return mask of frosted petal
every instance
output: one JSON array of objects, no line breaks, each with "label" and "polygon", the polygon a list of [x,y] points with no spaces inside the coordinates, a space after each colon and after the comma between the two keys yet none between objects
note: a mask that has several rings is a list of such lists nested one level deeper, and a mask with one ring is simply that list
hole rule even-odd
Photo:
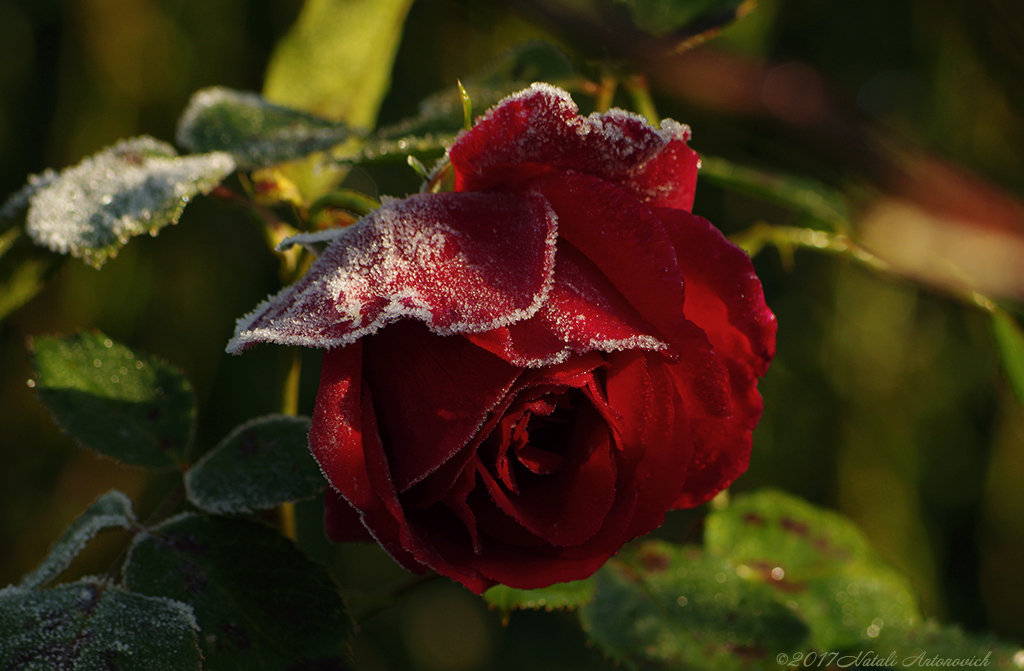
[{"label": "frosted petal", "polygon": [[636,310],[594,265],[568,242],[561,239],[556,257],[555,280],[547,301],[533,318],[484,333],[466,335],[469,340],[517,366],[540,368],[563,362],[571,355],[594,351],[609,352],[631,349],[662,350],[668,346],[656,336],[657,330],[638,314]]},{"label": "frosted petal", "polygon": [[403,317],[423,321],[438,335],[485,331],[525,319],[536,313],[549,293],[553,277],[557,219],[543,197],[533,194],[448,193],[416,195],[404,200],[390,201],[343,232],[303,278],[238,321],[235,337],[228,343],[228,352],[237,352],[256,341],[316,347],[342,347]]},{"label": "frosted petal", "polygon": [[176,138],[180,145],[194,152],[224,151],[230,153],[241,169],[248,170],[284,162],[328,149],[348,138],[351,133],[346,125],[297,110],[270,103],[255,93],[242,92],[220,87],[213,87],[198,91],[192,97],[179,122]]},{"label": "frosted petal", "polygon": [[163,227],[177,222],[186,204],[198,193],[208,193],[235,169],[235,162],[228,154],[218,153],[179,157],[171,145],[143,136],[121,142],[61,172],[59,176],[30,197],[30,207],[26,221],[26,230],[36,243],[61,253],[70,253],[97,267],[116,254],[129,238],[144,233],[155,235]]},{"label": "frosted petal", "polygon": [[536,84],[506,98],[477,122],[474,128],[459,136],[448,154],[456,171],[455,191],[482,190],[500,184],[512,184],[570,170],[595,176],[622,186],[645,203],[688,209],[692,204],[698,162],[697,154],[685,144],[691,135],[688,127],[670,120],[653,129],[643,117],[617,109],[583,118],[567,92],[547,84]]}]

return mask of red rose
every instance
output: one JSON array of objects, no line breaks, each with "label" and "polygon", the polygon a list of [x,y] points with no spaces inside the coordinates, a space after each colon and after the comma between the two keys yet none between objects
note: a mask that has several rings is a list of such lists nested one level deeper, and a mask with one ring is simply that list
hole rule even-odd
[{"label": "red rose", "polygon": [[349,229],[344,229],[305,277],[242,320],[230,350],[258,341],[326,347],[310,445],[334,490],[326,499],[326,532],[335,541],[372,537],[410,571],[433,569],[480,593],[498,582],[523,589],[588,577],[626,542],[659,526],[669,509],[699,505],[727,486],[747,467],[752,433],[763,407],[755,386],[774,354],[775,321],[748,258],[706,221],[690,213],[699,160],[687,144],[689,130],[669,120],[656,130],[639,117],[619,110],[583,118],[566,93],[547,85],[537,85],[506,99],[459,137],[448,154],[455,172],[455,192],[393,199]]}]

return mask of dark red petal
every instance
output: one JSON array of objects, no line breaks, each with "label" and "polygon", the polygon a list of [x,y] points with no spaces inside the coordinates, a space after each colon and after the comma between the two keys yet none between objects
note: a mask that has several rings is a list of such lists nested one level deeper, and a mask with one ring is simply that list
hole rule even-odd
[{"label": "dark red petal", "polygon": [[420,322],[405,320],[389,326],[364,340],[363,374],[373,394],[378,423],[392,478],[399,492],[403,492],[438,468],[469,442],[482,426],[491,411],[506,394],[521,370],[459,336],[442,337],[433,334]]},{"label": "dark red petal", "polygon": [[362,342],[324,352],[319,388],[309,438],[311,450],[331,485],[359,510],[364,511],[374,507],[376,498],[369,481],[362,446],[361,396],[362,380]]},{"label": "dark red petal", "polygon": [[643,201],[665,206],[688,207],[692,204],[698,157],[686,144],[690,135],[689,128],[668,120],[658,129],[653,128],[642,117],[618,110],[581,117],[575,104],[566,92],[546,84],[536,84],[530,88],[506,98],[457,139],[448,153],[456,174],[455,191],[478,191],[501,185],[510,186],[551,174],[569,170],[590,174],[621,185]]},{"label": "dark red petal", "polygon": [[558,472],[549,476],[536,476],[528,486],[520,481],[520,493],[511,493],[505,490],[490,471],[482,463],[477,469],[492,497],[502,510],[532,533],[555,546],[579,545],[598,533],[615,499],[616,468],[612,452],[609,429],[595,409],[585,402],[577,410],[567,451],[566,461]]},{"label": "dark red petal", "polygon": [[[644,477],[627,536],[631,538],[647,533],[660,525],[664,520],[665,512],[673,506],[688,479],[695,447],[690,432],[690,421],[686,414],[684,404],[664,363],[647,354],[644,358],[648,375],[647,379],[653,400],[648,409],[648,421],[643,427],[645,451],[637,469],[637,479]],[[628,402],[629,387],[616,388],[609,373],[609,400],[616,406]]]},{"label": "dark red petal", "polygon": [[556,254],[555,279],[547,300],[534,317],[492,331],[465,335],[468,339],[516,365],[527,367],[542,367],[563,361],[571,355],[594,351],[610,352],[626,349],[663,350],[668,346],[659,340],[654,329],[621,294],[590,260],[565,240],[560,240]]},{"label": "dark red petal", "polygon": [[544,199],[532,193],[417,194],[407,199],[391,201],[342,232],[303,278],[240,320],[228,350],[236,352],[258,341],[318,347],[333,347],[347,345],[401,318],[422,320],[439,334],[474,332],[497,328],[532,316],[545,300],[553,278],[556,233],[554,216]]},{"label": "dark red petal", "polygon": [[764,375],[775,353],[776,319],[765,302],[761,284],[746,253],[727,240],[720,231],[704,219],[686,212],[661,208],[653,210],[664,225],[675,248],[678,262],[686,281],[686,315],[706,333],[716,353],[720,356],[740,361],[746,364],[755,376]]},{"label": "dark red petal", "polygon": [[695,419],[692,424],[695,454],[683,493],[674,507],[691,507],[703,503],[731,484],[748,467],[751,444],[751,433],[761,415],[762,403],[756,388],[757,378],[765,373],[775,353],[776,319],[765,303],[761,285],[746,254],[730,242],[706,220],[691,214],[668,209],[656,209],[655,213],[662,219],[677,251],[677,257],[687,281],[686,311],[688,316],[706,332],[715,352],[726,363],[735,407],[733,417],[714,419]]},{"label": "dark red petal", "polygon": [[536,186],[558,214],[560,234],[592,261],[643,317],[656,327],[679,358],[678,374],[686,379],[681,387],[690,415],[726,416],[732,413],[727,370],[711,350],[711,346],[703,332],[692,323],[684,312],[684,282],[673,245],[662,223],[648,208],[624,191],[603,181],[584,175],[568,173],[545,180]]},{"label": "dark red petal", "polygon": [[[311,449],[330,483],[360,516],[365,526],[377,541],[401,564],[410,570],[422,572],[424,566],[402,547],[403,520],[392,515],[370,473],[373,459],[367,456],[366,447],[380,444],[374,417],[366,412],[368,392],[360,376],[362,345],[358,344],[325,352],[318,395],[309,437]],[[326,526],[329,537],[346,540],[350,531],[343,521],[348,512],[342,511],[342,526]],[[328,496],[324,503],[329,506],[339,505]],[[328,516],[326,522],[332,525],[332,518]]]},{"label": "dark red petal", "polygon": [[381,504],[363,515],[364,524],[380,544],[397,561],[411,570],[421,573],[425,565],[470,587],[482,584],[483,579],[471,566],[450,564],[438,552],[436,545],[431,539],[435,534],[449,530],[433,528],[429,520],[425,525],[420,518],[422,511],[413,509],[407,514],[400,501],[389,470],[386,456],[375,425],[372,395],[368,387],[363,385],[362,420],[366,430],[364,441],[367,471],[372,486]]},{"label": "dark red petal", "polygon": [[324,525],[327,537],[334,543],[349,542],[376,542],[363,524],[361,516],[357,510],[343,497],[331,488],[327,490],[324,500]]},{"label": "dark red petal", "polygon": [[[690,423],[694,446],[694,456],[681,494],[671,507],[677,509],[690,508],[703,504],[731,485],[734,480],[745,472],[749,465],[752,441],[752,430],[745,427],[745,418],[739,417],[735,419],[719,419],[715,418],[695,419]],[[759,406],[755,415],[761,415]]]}]

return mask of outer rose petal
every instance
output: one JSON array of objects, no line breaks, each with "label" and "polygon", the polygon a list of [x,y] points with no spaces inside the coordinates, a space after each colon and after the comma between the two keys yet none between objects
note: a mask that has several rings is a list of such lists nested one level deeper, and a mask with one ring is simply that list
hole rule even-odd
[{"label": "outer rose petal", "polygon": [[718,419],[696,419],[692,426],[696,451],[683,491],[674,508],[694,507],[710,499],[747,469],[752,441],[751,433],[761,415],[762,403],[756,388],[757,378],[764,375],[775,352],[776,319],[764,301],[763,290],[748,256],[724,237],[719,230],[702,218],[679,210],[657,208],[653,211],[661,219],[676,249],[679,264],[686,278],[686,315],[706,332],[716,354],[723,359],[728,367],[735,409],[733,417]]},{"label": "outer rose petal", "polygon": [[415,195],[407,199],[390,201],[343,232],[303,278],[239,321],[227,351],[236,352],[259,341],[328,348],[347,345],[401,318],[413,318],[427,323],[432,330],[443,335],[488,330],[532,316],[545,300],[553,278],[556,230],[555,217],[543,198],[533,194],[452,193]]},{"label": "outer rose petal", "polygon": [[530,88],[506,98],[457,139],[448,153],[456,174],[455,191],[478,191],[501,185],[506,186],[569,170],[591,174],[629,189],[635,197],[651,204],[689,209],[692,204],[699,160],[696,153],[686,145],[690,135],[689,128],[670,120],[663,122],[660,129],[653,129],[644,118],[617,109],[587,117],[579,117],[577,106],[565,91],[546,84],[535,84]]},{"label": "outer rose petal", "polygon": [[748,255],[726,239],[720,231],[703,218],[674,209],[656,208],[654,212],[662,222],[675,248],[677,260],[686,280],[686,316],[706,332],[716,354],[741,361],[758,377],[764,375],[775,353],[776,319],[764,301],[763,289]]}]

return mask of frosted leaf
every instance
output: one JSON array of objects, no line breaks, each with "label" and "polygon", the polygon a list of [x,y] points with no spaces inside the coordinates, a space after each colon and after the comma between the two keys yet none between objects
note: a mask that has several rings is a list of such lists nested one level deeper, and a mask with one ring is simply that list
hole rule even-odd
[{"label": "frosted leaf", "polygon": [[23,187],[9,197],[0,208],[0,221],[13,219],[19,211],[28,207],[31,197],[41,189],[58,179],[58,173],[48,167],[41,175],[29,175],[27,182]]},{"label": "frosted leaf", "polygon": [[269,103],[259,95],[220,87],[212,87],[195,92],[179,122],[176,137],[179,144],[193,152],[225,151],[231,154],[241,170],[252,170],[303,157],[315,152],[328,149],[344,141],[351,134],[347,126],[301,111]]},{"label": "frosted leaf", "polygon": [[155,235],[163,227],[177,222],[185,206],[194,195],[208,193],[236,168],[230,155],[223,153],[178,157],[173,147],[146,136],[121,142],[90,157],[75,166],[61,171],[58,177],[31,196],[25,231],[38,243],[58,252],[77,256],[97,268],[114,255],[131,237],[145,233]]},{"label": "frosted leaf", "polygon": [[311,453],[307,442],[310,420],[304,417],[275,415],[255,419],[236,428],[213,450],[209,452],[192,467],[184,477],[188,500],[201,509],[214,513],[250,513],[275,507],[283,503],[313,497],[324,492],[326,481]]},{"label": "frosted leaf", "polygon": [[244,518],[182,514],[136,536],[123,569],[124,584],[133,592],[182,601],[192,607],[201,632],[199,641],[206,669],[310,669],[340,671],[351,668],[347,663],[348,641],[354,627],[335,583],[325,567],[313,561],[291,541],[266,524]]},{"label": "frosted leaf", "polygon": [[535,194],[447,193],[415,195],[407,199],[387,202],[342,233],[302,279],[239,320],[234,338],[228,343],[228,352],[238,352],[257,341],[317,347],[344,346],[403,317],[423,321],[438,335],[486,331],[533,316],[545,300],[553,278],[556,231],[556,218],[544,198]]},{"label": "frosted leaf", "polygon": [[41,592],[10,586],[0,592],[0,669],[59,669],[69,671],[98,671],[108,669],[123,671],[200,671],[201,659],[197,638],[198,628],[191,609],[186,604],[166,598],[131,593],[96,578],[88,578]]},{"label": "frosted leaf", "polygon": [[370,139],[356,150],[331,157],[334,162],[345,164],[368,165],[399,163],[407,162],[409,155],[423,161],[440,158],[454,141],[455,135],[451,133],[428,133],[421,136],[409,135],[396,138],[378,136]]},{"label": "frosted leaf", "polygon": [[59,425],[83,445],[109,457],[131,464],[155,468],[179,466],[185,462],[193,438],[196,404],[192,388],[182,371],[156,357],[132,350],[96,332],[60,338],[36,337],[31,343],[35,371],[34,388]]},{"label": "frosted leaf", "polygon": [[53,546],[41,565],[22,580],[20,587],[26,589],[36,589],[47,584],[59,576],[71,563],[84,548],[89,541],[102,531],[114,528],[132,529],[137,524],[131,500],[120,491],[113,490],[101,496],[80,516],[75,520]]}]

